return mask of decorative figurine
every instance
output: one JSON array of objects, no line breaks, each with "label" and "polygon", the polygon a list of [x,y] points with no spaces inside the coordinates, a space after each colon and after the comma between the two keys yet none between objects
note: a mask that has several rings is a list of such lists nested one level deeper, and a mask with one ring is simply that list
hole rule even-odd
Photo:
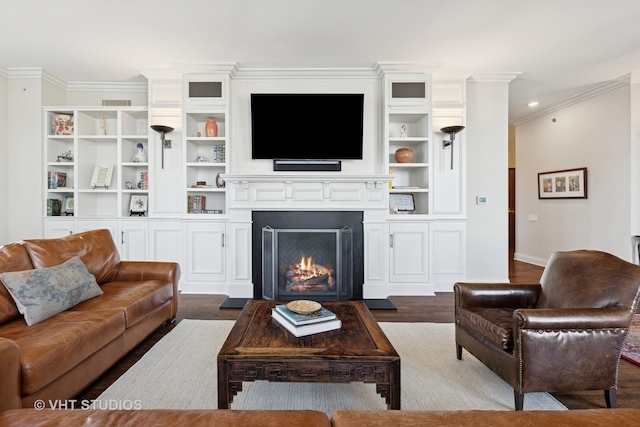
[{"label": "decorative figurine", "polygon": [[104,116],[100,118],[100,135],[106,135],[106,122]]},{"label": "decorative figurine", "polygon": [[402,125],[401,128],[400,133],[400,137],[404,138],[407,137],[407,129],[406,125]]},{"label": "decorative figurine", "polygon": [[133,190],[131,189],[135,189],[134,185],[129,181],[127,181],[125,185],[126,187],[126,189]]},{"label": "decorative figurine", "polygon": [[73,156],[70,150],[68,151],[63,153],[57,156],[57,162],[73,162]]},{"label": "decorative figurine", "polygon": [[142,163],[147,162],[147,157],[145,151],[144,153],[144,148],[142,143],[138,143],[136,146],[137,148],[137,152],[133,158],[133,162]]},{"label": "decorative figurine", "polygon": [[195,160],[195,161],[201,163],[205,163],[209,162],[209,158],[204,155],[198,154]]}]

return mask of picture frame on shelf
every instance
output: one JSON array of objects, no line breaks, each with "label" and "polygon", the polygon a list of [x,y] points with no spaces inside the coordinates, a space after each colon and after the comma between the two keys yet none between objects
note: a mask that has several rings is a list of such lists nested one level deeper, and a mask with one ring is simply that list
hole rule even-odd
[{"label": "picture frame on shelf", "polygon": [[139,195],[133,194],[131,195],[129,211],[130,211],[130,216],[138,215],[139,216],[145,216],[147,210],[148,196],[144,195]]},{"label": "picture frame on shelf", "polygon": [[415,204],[414,195],[410,193],[393,193],[389,195],[389,207],[391,213],[409,213],[415,211]]},{"label": "picture frame on shelf", "polygon": [[62,208],[63,206],[63,212],[68,216],[73,216],[74,214],[74,195],[70,194],[69,195],[65,195],[64,194]]},{"label": "picture frame on shelf", "polygon": [[58,114],[52,114],[51,118],[52,134],[55,135],[74,135],[74,119],[72,114],[66,114],[60,113]]},{"label": "picture frame on shelf", "polygon": [[547,172],[538,173],[538,199],[573,199],[575,198],[587,199],[587,168],[570,169]]},{"label": "picture frame on shelf", "polygon": [[91,182],[91,187],[94,189],[101,187],[105,189],[109,189],[111,182],[113,174],[114,166],[113,164],[105,165],[96,164],[92,177]]}]

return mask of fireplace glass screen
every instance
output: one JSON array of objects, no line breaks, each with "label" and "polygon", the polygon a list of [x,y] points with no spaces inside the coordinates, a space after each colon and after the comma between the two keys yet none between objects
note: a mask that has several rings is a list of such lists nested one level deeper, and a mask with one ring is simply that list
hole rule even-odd
[{"label": "fireplace glass screen", "polygon": [[349,299],[352,295],[353,277],[352,230],[347,227],[339,229],[274,229],[268,226],[262,229],[263,261],[263,299],[308,299],[331,300]]}]

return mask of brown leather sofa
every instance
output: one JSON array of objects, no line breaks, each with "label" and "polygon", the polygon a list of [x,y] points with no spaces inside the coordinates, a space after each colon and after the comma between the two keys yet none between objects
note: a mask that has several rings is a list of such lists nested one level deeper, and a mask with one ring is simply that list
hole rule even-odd
[{"label": "brown leather sofa", "polygon": [[455,303],[455,331],[457,358],[461,360],[463,347],[508,383],[514,390],[515,410],[522,410],[525,392],[560,392],[603,389],[607,407],[615,408],[619,361],[622,347],[638,304],[640,281],[640,267],[607,253],[593,250],[555,252],[550,258],[538,284],[523,284],[458,283],[454,285]]},{"label": "brown leather sofa", "polygon": [[36,400],[62,400],[71,399],[91,383],[162,324],[176,318],[180,265],[170,262],[145,262],[121,261],[109,230],[93,230],[55,239],[25,240],[0,247],[0,273],[56,266],[78,255],[89,272],[94,276],[103,293],[29,327],[4,285],[0,283],[0,411],[16,408],[32,408]]},{"label": "brown leather sofa", "polygon": [[599,409],[561,411],[529,411],[525,412],[503,411],[460,410],[454,411],[414,411],[344,410],[333,413],[330,419],[324,412],[308,410],[115,410],[51,410],[19,409],[0,413],[0,425],[6,427],[39,426],[57,427],[94,426],[170,426],[211,427],[250,426],[273,427],[279,426],[296,427],[396,427],[421,426],[472,426],[511,427],[515,425],[524,427],[557,426],[569,427],[574,426],[586,427],[591,426],[608,427],[632,426],[640,423],[640,409],[619,409],[613,410]]}]

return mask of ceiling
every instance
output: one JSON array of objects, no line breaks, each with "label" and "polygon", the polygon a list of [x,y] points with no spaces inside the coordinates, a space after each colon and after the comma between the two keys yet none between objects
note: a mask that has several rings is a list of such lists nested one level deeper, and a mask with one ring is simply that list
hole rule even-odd
[{"label": "ceiling", "polygon": [[[144,81],[140,71],[170,68],[177,63],[236,62],[239,67],[372,67],[378,62],[413,62],[440,65],[440,70],[470,73],[489,72],[520,72],[510,84],[509,122],[522,121],[567,102],[588,91],[640,69],[640,0],[249,0],[67,0],[58,4],[47,0],[2,0],[2,23],[0,30],[0,66],[10,70],[36,66],[68,82],[129,82]],[[540,101],[536,110],[526,105],[532,100]]]}]

